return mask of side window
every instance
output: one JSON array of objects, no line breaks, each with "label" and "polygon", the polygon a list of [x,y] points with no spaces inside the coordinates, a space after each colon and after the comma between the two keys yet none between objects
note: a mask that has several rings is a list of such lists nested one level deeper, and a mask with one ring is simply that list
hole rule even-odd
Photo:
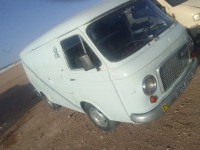
[{"label": "side window", "polygon": [[[75,60],[79,57],[84,55],[84,50],[79,37],[80,36],[76,35],[62,41],[61,40],[61,45],[63,49],[68,62],[70,68],[73,69],[78,69],[83,68],[81,64]],[[100,60],[98,58],[87,44],[84,40],[83,42],[84,46],[88,55],[89,55],[91,60],[96,67],[99,67],[101,64]]]}]

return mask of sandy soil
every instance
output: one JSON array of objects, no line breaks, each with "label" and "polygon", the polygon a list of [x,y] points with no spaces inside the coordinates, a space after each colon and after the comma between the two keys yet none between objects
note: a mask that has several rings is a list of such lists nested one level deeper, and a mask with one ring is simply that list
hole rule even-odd
[{"label": "sandy soil", "polygon": [[39,150],[47,149],[51,150],[82,149],[92,150],[96,149],[107,150],[124,150],[151,150],[195,150],[200,149],[200,85],[200,67],[198,68],[194,78],[191,83],[182,96],[178,99],[162,117],[153,123],[145,125],[137,125],[125,123],[121,123],[114,131],[108,133],[100,130],[93,125],[89,120],[86,115],[62,107],[58,112],[51,110],[47,104],[33,93],[31,86],[28,81],[20,64],[17,66],[8,70],[0,75],[0,145],[0,149],[11,149],[24,150],[28,149]]}]

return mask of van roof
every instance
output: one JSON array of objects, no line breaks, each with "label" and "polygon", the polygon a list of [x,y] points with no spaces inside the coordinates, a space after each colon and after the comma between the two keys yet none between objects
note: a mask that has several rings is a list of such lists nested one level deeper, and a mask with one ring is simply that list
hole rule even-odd
[{"label": "van roof", "polygon": [[21,52],[20,56],[22,56],[27,53],[55,39],[81,26],[82,25],[87,23],[99,16],[112,9],[118,6],[132,0],[104,0],[101,2],[97,4],[99,5],[93,6],[93,7],[86,10],[73,17],[72,18],[57,26],[39,38],[29,45]]}]

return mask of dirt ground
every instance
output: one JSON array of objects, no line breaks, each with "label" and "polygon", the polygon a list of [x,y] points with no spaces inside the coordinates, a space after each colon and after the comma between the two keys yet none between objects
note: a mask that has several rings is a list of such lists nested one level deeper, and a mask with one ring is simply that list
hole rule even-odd
[{"label": "dirt ground", "polygon": [[100,130],[93,125],[85,115],[63,107],[57,112],[50,109],[46,102],[38,97],[32,90],[32,88],[27,79],[21,65],[18,65],[0,74],[0,149],[19,150],[70,150],[82,149],[85,150],[161,150],[200,150],[200,77],[200,68],[199,66],[192,82],[181,97],[175,101],[175,102],[163,116],[151,124],[143,125],[137,125],[125,123],[121,123],[113,132],[105,132]]}]

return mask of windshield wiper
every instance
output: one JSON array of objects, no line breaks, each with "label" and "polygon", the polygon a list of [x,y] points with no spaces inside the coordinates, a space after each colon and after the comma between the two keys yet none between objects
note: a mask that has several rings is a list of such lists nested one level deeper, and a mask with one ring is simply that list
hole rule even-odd
[{"label": "windshield wiper", "polygon": [[148,32],[157,28],[161,26],[165,25],[165,23],[158,23],[160,24],[155,24],[144,29],[143,31],[147,31]]},{"label": "windshield wiper", "polygon": [[143,39],[134,40],[126,44],[126,46],[132,44],[136,42],[140,42],[150,40],[150,41],[153,40],[157,41],[159,38],[160,37],[153,37],[153,34],[152,37],[150,37]]}]

